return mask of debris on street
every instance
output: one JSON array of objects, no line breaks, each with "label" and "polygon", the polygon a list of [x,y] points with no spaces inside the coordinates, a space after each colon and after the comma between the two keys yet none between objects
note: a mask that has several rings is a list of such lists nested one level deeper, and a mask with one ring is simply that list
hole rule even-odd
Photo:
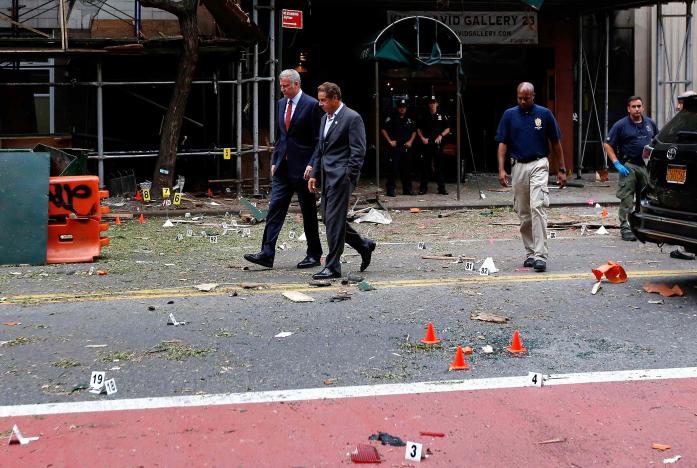
[{"label": "debris on street", "polygon": [[602,281],[600,280],[594,284],[592,288],[591,293],[593,295],[597,294],[597,293],[602,287]]},{"label": "debris on street", "polygon": [[359,290],[365,292],[374,290],[377,289],[373,287],[370,283],[363,281],[361,281],[357,286]]},{"label": "debris on street", "polygon": [[294,302],[298,302],[302,303],[309,302],[314,302],[315,299],[303,293],[296,291],[287,291],[282,293],[283,296],[290,300]]},{"label": "debris on street", "polygon": [[319,287],[327,287],[332,285],[331,281],[327,280],[313,280],[308,283],[310,286]]},{"label": "debris on street", "polygon": [[565,438],[554,438],[546,440],[542,441],[536,443],[540,445],[546,444],[549,444],[566,442],[568,440]]},{"label": "debris on street", "polygon": [[469,315],[471,320],[477,320],[482,321],[502,324],[507,323],[510,318],[508,317],[492,313],[484,312],[473,312]]},{"label": "debris on street", "polygon": [[355,450],[350,453],[351,460],[355,463],[381,463],[381,458],[377,450],[374,446],[367,444],[358,444]]},{"label": "debris on street", "polygon": [[273,336],[276,338],[284,338],[290,336],[294,334],[294,332],[287,332],[283,331]]},{"label": "debris on street", "polygon": [[9,445],[19,444],[22,445],[26,445],[30,443],[39,439],[39,437],[24,437],[21,432],[17,425],[13,425],[12,433],[11,433],[9,441]]},{"label": "debris on street", "polygon": [[369,222],[379,224],[383,224],[387,225],[392,223],[392,219],[390,215],[387,211],[377,210],[372,207],[368,213],[357,219],[353,222],[358,223]]},{"label": "debris on street", "polygon": [[666,444],[656,443],[652,443],[652,444],[651,448],[657,450],[661,451],[665,451],[670,449],[672,448],[670,445]]},{"label": "debris on street", "polygon": [[673,464],[680,460],[683,457],[680,455],[676,455],[676,456],[669,458],[663,459],[663,463],[666,464]]},{"label": "debris on street", "polygon": [[438,432],[424,431],[420,431],[420,435],[422,436],[441,437],[445,437],[446,434],[444,433]]},{"label": "debris on street", "polygon": [[610,283],[622,283],[627,281],[627,275],[623,267],[616,263],[608,259],[607,264],[605,264],[591,270],[595,276],[597,281],[601,281],[603,275]]},{"label": "debris on street", "polygon": [[218,287],[218,283],[205,283],[203,284],[199,284],[194,287],[200,291],[206,292],[209,292],[213,290]]},{"label": "debris on street", "polygon": [[677,285],[670,287],[666,284],[662,283],[646,283],[642,286],[644,290],[649,293],[657,293],[664,297],[683,296],[684,293],[681,288]]},{"label": "debris on street", "polygon": [[406,443],[402,441],[399,437],[393,436],[388,433],[384,432],[378,432],[378,434],[372,434],[369,438],[369,440],[380,441],[383,445],[400,446],[406,446]]}]

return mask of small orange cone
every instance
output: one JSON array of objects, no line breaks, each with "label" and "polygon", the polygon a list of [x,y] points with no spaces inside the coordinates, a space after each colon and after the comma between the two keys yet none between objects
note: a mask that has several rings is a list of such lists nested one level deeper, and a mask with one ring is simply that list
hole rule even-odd
[{"label": "small orange cone", "polygon": [[600,281],[604,275],[610,283],[622,283],[627,281],[627,275],[623,267],[616,263],[610,260],[608,260],[607,264],[595,268],[591,270],[595,276],[597,281]]},{"label": "small orange cone", "polygon": [[602,218],[606,218],[608,217],[608,213],[606,208],[603,208],[601,214]]},{"label": "small orange cone", "polygon": [[427,344],[437,344],[441,342],[441,340],[436,337],[435,334],[433,326],[431,322],[429,322],[427,328],[426,334],[424,338],[420,340],[422,343]]},{"label": "small orange cone", "polygon": [[450,365],[449,370],[466,370],[470,367],[465,363],[463,353],[462,347],[458,345],[456,352],[454,360]]},{"label": "small orange cone", "polygon": [[510,346],[506,348],[508,352],[515,353],[524,353],[528,350],[523,346],[519,335],[519,331],[515,329],[512,341]]},{"label": "small orange cone", "polygon": [[213,197],[213,193],[211,189],[209,187],[207,190],[207,196],[209,197]]},{"label": "small orange cone", "polygon": [[117,225],[121,225],[121,220],[119,215],[117,215],[115,219],[115,224]]},{"label": "small orange cone", "polygon": [[141,197],[140,191],[136,191],[135,198],[136,201],[141,201],[142,198]]},{"label": "small orange cone", "polygon": [[139,217],[139,222],[141,225],[145,224],[144,216],[142,212]]}]

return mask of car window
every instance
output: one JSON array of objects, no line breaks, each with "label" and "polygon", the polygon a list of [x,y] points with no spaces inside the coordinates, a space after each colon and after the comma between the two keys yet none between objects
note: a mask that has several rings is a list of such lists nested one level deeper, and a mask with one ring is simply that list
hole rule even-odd
[{"label": "car window", "polygon": [[658,140],[663,143],[697,142],[697,111],[693,109],[685,109],[677,114],[674,118],[669,121],[660,132],[658,136]]}]

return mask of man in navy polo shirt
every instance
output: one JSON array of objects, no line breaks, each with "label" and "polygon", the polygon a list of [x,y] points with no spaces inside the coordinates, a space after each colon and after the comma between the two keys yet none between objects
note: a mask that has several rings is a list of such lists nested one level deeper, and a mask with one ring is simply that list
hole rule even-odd
[{"label": "man in navy polo shirt", "polygon": [[[517,88],[517,98],[518,106],[507,109],[502,117],[497,130],[499,181],[505,187],[512,183],[514,195],[514,208],[520,219],[520,230],[527,256],[523,266],[532,267],[538,272],[545,272],[548,254],[547,237],[547,216],[545,210],[549,205],[549,191],[548,187],[550,146],[559,166],[557,180],[560,187],[566,185],[566,172],[560,140],[560,130],[556,120],[550,110],[534,103],[534,86],[528,82],[521,82]],[[506,173],[505,168],[506,157],[511,159],[511,177]]]},{"label": "man in navy polo shirt", "polygon": [[648,183],[648,173],[642,157],[643,149],[645,145],[649,144],[658,132],[657,126],[650,118],[643,116],[644,109],[642,99],[637,96],[630,96],[627,101],[627,109],[628,115],[619,120],[613,125],[608,134],[604,146],[608,156],[619,173],[618,188],[616,195],[620,200],[619,212],[620,230],[622,239],[626,241],[636,241],[636,238],[632,232],[627,218],[629,212],[633,210],[635,193],[639,193]]}]

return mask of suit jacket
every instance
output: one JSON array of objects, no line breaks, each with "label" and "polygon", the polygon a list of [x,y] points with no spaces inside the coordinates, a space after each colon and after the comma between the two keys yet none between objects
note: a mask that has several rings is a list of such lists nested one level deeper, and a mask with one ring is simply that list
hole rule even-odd
[{"label": "suit jacket", "polygon": [[321,171],[323,175],[323,185],[326,187],[335,186],[347,177],[355,185],[358,179],[364,160],[366,149],[366,135],[363,120],[358,113],[344,105],[340,112],[336,115],[333,123],[324,137],[324,130],[327,118],[326,114],[322,117],[319,128],[319,140],[312,159],[313,177],[318,179]]},{"label": "suit jacket", "polygon": [[281,164],[287,164],[287,174],[290,179],[302,179],[306,167],[310,162],[319,138],[319,128],[322,111],[316,99],[303,92],[295,109],[288,129],[286,130],[285,117],[287,98],[280,99],[277,104],[277,126],[276,143],[272,157],[272,163],[278,169]]}]

